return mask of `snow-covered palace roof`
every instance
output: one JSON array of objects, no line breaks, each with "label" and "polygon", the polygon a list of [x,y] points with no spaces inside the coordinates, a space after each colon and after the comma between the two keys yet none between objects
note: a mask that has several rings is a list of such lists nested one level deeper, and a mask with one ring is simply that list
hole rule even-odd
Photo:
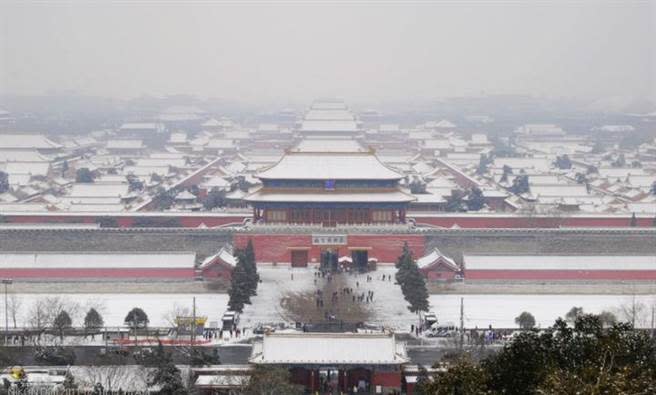
[{"label": "snow-covered palace roof", "polygon": [[365,202],[374,203],[389,202],[406,203],[415,201],[417,197],[407,194],[400,190],[382,191],[369,190],[361,192],[344,191],[346,192],[332,191],[328,193],[322,192],[302,191],[304,190],[285,192],[280,192],[274,189],[259,188],[248,195],[245,200],[252,202],[322,202],[345,203],[358,203]]},{"label": "snow-covered palace roof", "polygon": [[373,152],[357,153],[334,153],[330,152],[320,153],[289,152],[283,156],[279,162],[256,175],[261,179],[284,179],[307,180],[401,180],[402,175],[389,168],[379,161]]},{"label": "snow-covered palace roof", "polygon": [[633,271],[656,270],[656,256],[565,256],[559,255],[547,256],[543,255],[531,256],[519,255],[515,256],[493,255],[465,255],[463,259],[466,270],[573,270],[577,271],[612,270],[629,270]]},{"label": "snow-covered palace roof", "polygon": [[232,246],[228,245],[224,245],[219,251],[219,252],[207,258],[201,263],[200,268],[204,269],[214,264],[219,263],[223,263],[229,266],[234,268],[237,263],[237,259],[234,255]]},{"label": "snow-covered palace roof", "polygon": [[454,260],[444,255],[435,247],[430,253],[422,257],[417,259],[416,264],[421,269],[427,269],[433,265],[441,262],[449,268],[455,271],[461,270],[458,266],[454,261]]},{"label": "snow-covered palace roof", "polygon": [[328,333],[273,333],[264,336],[262,342],[254,344],[250,362],[258,364],[347,364],[396,365],[408,362],[404,344],[396,342],[395,336],[391,334]]},{"label": "snow-covered palace roof", "polygon": [[189,252],[137,253],[118,253],[108,252],[86,253],[75,253],[44,252],[40,253],[0,253],[0,268],[5,269],[84,269],[91,268],[124,269],[147,268],[177,268],[192,269],[195,264],[195,253]]}]

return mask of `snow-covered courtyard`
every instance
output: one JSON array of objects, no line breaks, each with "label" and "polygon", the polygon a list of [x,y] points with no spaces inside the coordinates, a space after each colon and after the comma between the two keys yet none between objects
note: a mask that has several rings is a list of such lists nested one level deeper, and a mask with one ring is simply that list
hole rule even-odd
[{"label": "snow-covered courtyard", "polygon": [[[551,326],[558,317],[562,317],[574,306],[581,307],[588,313],[612,312],[620,319],[627,319],[622,312],[622,306],[630,306],[635,301],[638,310],[636,326],[647,327],[651,324],[651,306],[656,304],[656,295],[619,296],[615,295],[548,295],[514,294],[510,295],[498,294],[483,295],[431,294],[430,299],[431,311],[436,313],[440,322],[451,322],[459,324],[460,314],[460,297],[464,298],[464,322],[466,327],[516,327],[514,320],[522,311],[527,311],[535,316],[537,324],[541,327]],[[285,320],[279,305],[280,297],[290,292],[313,291],[322,284],[314,285],[314,270],[309,268],[268,267],[258,269],[263,282],[258,289],[258,295],[253,300],[253,304],[247,307],[242,317],[242,325],[249,327],[261,322],[280,322]],[[369,323],[393,328],[399,330],[409,330],[410,325],[416,323],[416,315],[409,312],[399,286],[394,284],[394,275],[397,270],[393,267],[383,267],[367,275],[372,276],[372,281],[366,282],[366,274],[351,275],[343,274],[350,286],[357,292],[374,291],[374,301],[368,306],[372,313]],[[380,280],[384,274],[386,281]],[[390,275],[393,281],[387,281]]]},{"label": "snow-covered courtyard", "polygon": [[285,322],[284,312],[280,309],[280,300],[285,294],[312,291],[316,289],[314,282],[314,270],[310,268],[291,268],[287,266],[281,266],[277,267],[261,267],[257,269],[262,282],[258,285],[257,295],[251,298],[251,305],[247,305],[241,317],[241,321],[240,325],[247,327],[253,327],[259,323],[272,323]]},{"label": "snow-covered courtyard", "polygon": [[[274,323],[287,321],[285,312],[281,310],[280,301],[282,297],[291,293],[312,292],[323,287],[325,279],[319,278],[315,284],[315,270],[311,268],[266,267],[258,269],[262,282],[258,288],[258,295],[252,298],[252,304],[246,307],[241,317],[241,326],[252,327],[259,323]],[[395,284],[393,277],[395,269],[391,268],[387,268],[366,274],[341,274],[349,287],[353,288],[355,294],[374,292],[373,302],[365,305],[372,313],[369,323],[398,329],[408,328],[416,320],[416,316],[408,311],[399,286]],[[366,282],[366,275],[372,276],[372,281]],[[380,279],[385,273],[386,281]],[[392,281],[386,280],[391,275]]]},{"label": "snow-covered courtyard", "polygon": [[[195,295],[191,294],[14,294],[9,297],[18,303],[16,318],[18,327],[29,326],[30,311],[37,301],[49,298],[57,298],[72,317],[74,326],[82,326],[85,313],[92,307],[97,309],[103,317],[106,326],[114,327],[123,325],[126,314],[134,307],[140,307],[146,312],[150,321],[149,325],[154,327],[163,326],[170,326],[171,316],[177,312],[191,313],[194,295],[196,299],[196,316],[208,316],[208,322],[217,322],[225,310],[228,299],[227,294],[208,294],[204,293]],[[13,326],[12,314],[10,309],[9,326]],[[0,313],[4,323],[4,308]]]},{"label": "snow-covered courtyard", "polygon": [[[656,303],[656,295],[619,296],[615,295],[509,295],[497,294],[483,295],[431,294],[430,299],[431,311],[435,312],[440,323],[451,322],[459,324],[460,314],[460,299],[463,298],[465,327],[515,327],[514,318],[525,310],[534,315],[538,326],[547,327],[553,324],[556,318],[564,316],[573,306],[582,307],[585,312],[594,313],[609,311],[621,319],[626,319],[621,306],[631,306],[635,302],[637,309],[636,326],[647,327],[651,324],[651,309]],[[17,326],[29,326],[30,312],[37,301],[55,297],[65,306],[69,308],[75,326],[81,326],[86,312],[91,307],[96,308],[102,315],[107,326],[122,326],[127,312],[134,307],[140,307],[148,314],[151,326],[170,326],[174,314],[191,314],[192,300],[196,296],[196,315],[208,317],[208,325],[216,326],[227,307],[228,294],[108,294],[10,294],[10,311],[9,324],[13,327],[12,304],[16,313]],[[314,268],[290,268],[286,266],[273,267],[262,267],[258,269],[262,282],[258,288],[258,293],[246,307],[241,317],[240,328],[252,328],[259,323],[277,323],[290,321],[280,306],[281,297],[295,293],[314,292],[322,287],[324,279],[316,279]],[[416,315],[409,312],[399,286],[394,283],[395,267],[384,267],[367,274],[342,274],[345,282],[357,294],[373,291],[373,301],[364,306],[370,311],[368,323],[406,331],[416,322]],[[0,309],[0,317],[4,318],[4,309]],[[367,275],[373,279],[367,283]]]},{"label": "snow-covered courtyard", "polygon": [[[608,311],[614,314],[621,320],[627,320],[626,316],[622,312],[622,306],[628,307],[633,305],[634,296],[604,295],[460,295],[446,294],[444,295],[431,295],[430,300],[431,308],[437,315],[439,322],[451,322],[459,324],[460,316],[460,299],[463,297],[465,326],[469,328],[478,327],[516,327],[514,318],[524,311],[530,312],[536,318],[536,325],[544,328],[551,326],[558,317],[563,317],[573,306],[582,307],[585,313],[593,313],[597,314],[603,311]],[[642,327],[648,327],[651,323],[651,307],[656,304],[656,295],[636,295],[635,302],[638,312],[635,326]]]}]

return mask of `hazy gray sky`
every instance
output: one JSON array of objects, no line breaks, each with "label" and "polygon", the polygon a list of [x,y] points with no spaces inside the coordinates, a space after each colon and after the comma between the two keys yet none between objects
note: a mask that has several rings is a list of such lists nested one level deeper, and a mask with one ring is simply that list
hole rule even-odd
[{"label": "hazy gray sky", "polygon": [[525,93],[555,96],[600,96],[631,95],[656,97],[656,21],[655,1],[503,2],[432,2],[285,3],[165,2],[161,1],[36,3],[0,1],[0,90],[4,93],[41,93],[47,90],[72,90],[82,93],[131,98],[136,95],[183,93],[248,100],[307,100],[319,96],[339,96],[356,99],[425,98],[486,93]]}]

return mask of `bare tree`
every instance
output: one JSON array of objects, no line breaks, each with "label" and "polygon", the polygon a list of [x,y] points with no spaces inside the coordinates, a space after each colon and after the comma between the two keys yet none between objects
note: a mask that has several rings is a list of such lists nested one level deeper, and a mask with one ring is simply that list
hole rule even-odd
[{"label": "bare tree", "polygon": [[180,305],[176,303],[171,310],[165,313],[163,317],[166,322],[173,328],[177,328],[179,323],[178,322],[178,317],[192,317],[192,309],[188,306]]},{"label": "bare tree", "polygon": [[120,390],[124,392],[145,392],[148,388],[147,377],[148,379],[148,372],[144,367],[137,365],[106,365],[104,366],[87,366],[79,368],[78,372],[79,382],[85,387],[92,388],[98,384],[102,385],[102,387],[105,393],[116,393]]},{"label": "bare tree", "polygon": [[37,299],[33,304],[28,312],[26,321],[29,326],[36,330],[41,331],[53,327],[55,318],[62,312],[66,311],[72,319],[74,321],[79,318],[80,310],[79,304],[64,297],[53,296],[55,297],[45,297]]},{"label": "bare tree", "polygon": [[632,324],[633,327],[640,326],[646,326],[647,322],[648,309],[645,303],[636,300],[635,296],[633,296],[632,300],[619,306],[618,313],[620,321],[624,321]]},{"label": "bare tree", "polygon": [[17,316],[21,309],[22,305],[22,300],[15,294],[11,294],[8,299],[8,306],[7,304],[8,313],[12,319],[14,328],[17,328]]}]

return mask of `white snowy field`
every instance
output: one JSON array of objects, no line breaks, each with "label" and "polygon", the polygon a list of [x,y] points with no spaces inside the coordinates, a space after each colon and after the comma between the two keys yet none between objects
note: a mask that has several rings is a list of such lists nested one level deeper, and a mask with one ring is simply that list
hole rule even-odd
[{"label": "white snowy field", "polygon": [[[373,302],[368,305],[370,309],[373,313],[369,323],[399,330],[410,331],[410,325],[416,324],[417,318],[415,314],[408,311],[400,286],[396,285],[394,277],[396,270],[395,268],[386,267],[373,272],[360,274],[353,276],[348,276],[350,285],[357,292],[361,292],[374,291],[374,297]],[[367,275],[372,276],[372,281],[366,282]],[[385,281],[382,280],[382,275],[385,275]],[[356,282],[360,284],[356,289]],[[388,280],[389,276],[391,276],[391,281]]]},{"label": "white snowy field", "polygon": [[[573,306],[582,307],[587,313],[599,313],[605,310],[615,313],[619,319],[626,319],[621,310],[622,306],[632,305],[634,298],[630,296],[606,295],[510,295],[497,294],[485,295],[467,295],[446,294],[430,296],[431,311],[436,313],[440,322],[450,322],[459,323],[460,311],[460,297],[464,298],[465,327],[515,327],[514,318],[524,311],[532,313],[540,327],[550,327],[558,317],[563,317]],[[312,291],[322,286],[323,280],[319,279],[317,285],[314,284],[314,268],[267,267],[258,269],[262,280],[258,290],[258,295],[252,299],[252,305],[246,307],[241,320],[241,326],[252,327],[258,323],[279,322],[287,321],[280,307],[280,299],[285,293]],[[344,275],[349,285],[357,293],[374,291],[374,301],[367,306],[374,312],[369,323],[406,331],[410,329],[410,325],[416,323],[417,318],[415,314],[409,312],[399,286],[394,283],[395,267],[383,267],[368,274],[374,278],[371,282],[366,282],[366,274],[352,275]],[[634,300],[639,311],[636,326],[647,327],[651,322],[651,306],[656,304],[656,295],[637,295]],[[383,274],[386,278],[385,282],[381,280]],[[386,279],[392,275],[392,282]]]},{"label": "white snowy field", "polygon": [[651,309],[656,303],[656,295],[619,296],[615,295],[466,295],[443,294],[430,296],[431,311],[435,312],[439,322],[453,322],[459,325],[460,315],[460,299],[464,297],[464,309],[465,327],[469,328],[478,327],[516,327],[514,320],[523,310],[529,312],[536,318],[536,325],[544,328],[552,325],[558,317],[563,317],[573,306],[582,307],[585,313],[592,313],[597,314],[603,311],[613,312],[621,320],[627,320],[622,307],[629,308],[635,302],[637,314],[636,327],[648,327],[651,323]]},{"label": "white snowy field", "polygon": [[[564,316],[573,306],[582,307],[587,313],[599,313],[604,310],[615,313],[620,319],[626,319],[626,315],[622,313],[622,306],[631,306],[635,302],[638,311],[636,325],[640,327],[648,327],[651,323],[651,308],[656,305],[656,295],[619,296],[615,295],[506,295],[500,294],[482,295],[432,294],[430,298],[431,311],[436,313],[439,321],[459,323],[460,311],[460,297],[464,298],[465,327],[515,327],[514,318],[524,311],[528,311],[535,316],[538,327],[550,327],[558,316]],[[107,326],[121,326],[128,311],[134,307],[140,307],[148,314],[151,326],[169,326],[175,314],[191,314],[192,298],[196,296],[197,316],[207,316],[210,324],[218,321],[227,308],[228,294],[222,294],[80,294],[9,294],[9,324],[13,327],[12,310],[17,310],[16,319],[18,326],[29,326],[29,319],[37,301],[55,297],[71,314],[74,325],[82,325],[85,312],[93,306],[101,313]],[[260,323],[288,322],[280,306],[280,298],[287,293],[312,291],[322,287],[325,280],[319,279],[314,285],[314,268],[292,268],[280,266],[258,268],[262,281],[258,289],[258,295],[252,298],[252,305],[247,305],[241,317],[240,327],[251,328]],[[374,279],[366,283],[366,274],[354,275],[344,275],[349,285],[357,293],[374,291],[374,301],[367,306],[373,311],[369,323],[406,331],[416,322],[416,315],[409,312],[399,286],[394,283],[395,267],[384,267],[368,274]],[[0,322],[4,322],[4,308],[0,297]],[[391,276],[393,281],[381,280],[381,275]]]},{"label": "white snowy field", "polygon": [[[208,322],[217,322],[226,309],[228,298],[227,294],[189,294],[12,294],[10,298],[10,306],[14,303],[18,303],[16,318],[18,326],[29,326],[29,319],[35,303],[54,297],[72,316],[74,327],[83,325],[84,316],[90,307],[95,307],[103,317],[106,326],[123,326],[125,315],[134,307],[141,307],[149,317],[150,326],[170,326],[171,317],[177,313],[191,314],[193,297],[196,296],[196,316],[208,316]],[[4,322],[4,306],[0,299],[0,322]],[[14,326],[10,307],[9,320],[10,326]]]},{"label": "white snowy field", "polygon": [[[258,295],[252,298],[252,304],[246,307],[241,317],[241,325],[245,327],[252,327],[259,323],[271,323],[288,321],[280,307],[280,300],[285,294],[312,291],[323,287],[326,280],[319,278],[315,286],[314,268],[294,268],[282,267],[267,267],[258,269],[262,282],[258,288]],[[380,278],[384,272],[386,276],[394,273],[394,269],[386,269],[370,273],[368,274],[374,278],[372,282],[366,282],[366,274],[351,275],[342,274],[347,281],[348,286],[353,288],[356,294],[374,291],[374,301],[365,305],[374,312],[369,323],[400,329],[409,329],[410,325],[416,320],[416,316],[408,311],[399,286],[395,285],[393,280],[383,282]]]},{"label": "white snowy field", "polygon": [[288,266],[281,266],[275,267],[266,267],[258,268],[258,272],[262,281],[258,286],[257,295],[251,298],[251,305],[246,306],[240,320],[240,325],[246,327],[253,327],[259,323],[269,323],[288,322],[280,308],[280,300],[283,295],[290,293],[303,292],[316,290],[317,286],[314,283],[314,274],[315,270],[311,268],[291,268]]}]

